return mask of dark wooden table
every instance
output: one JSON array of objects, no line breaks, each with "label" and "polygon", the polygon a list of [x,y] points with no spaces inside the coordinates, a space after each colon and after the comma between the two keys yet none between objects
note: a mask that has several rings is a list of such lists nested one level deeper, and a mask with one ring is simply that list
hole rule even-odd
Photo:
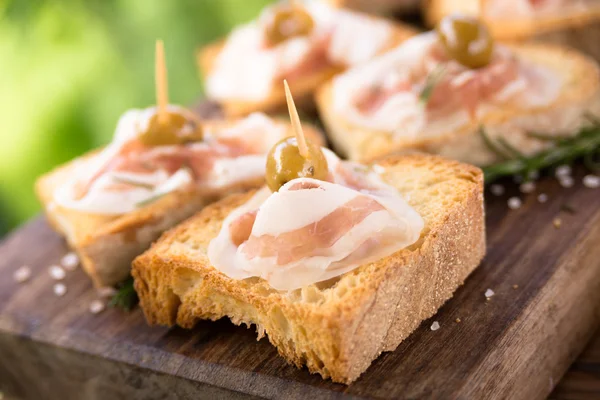
[{"label": "dark wooden table", "polygon": [[557,386],[549,398],[556,400],[596,400],[600,399],[600,331],[598,331],[582,353],[572,365]]}]

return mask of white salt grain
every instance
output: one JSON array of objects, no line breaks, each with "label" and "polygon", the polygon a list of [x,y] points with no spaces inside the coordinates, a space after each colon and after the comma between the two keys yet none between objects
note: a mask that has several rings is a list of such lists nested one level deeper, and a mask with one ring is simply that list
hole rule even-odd
[{"label": "white salt grain", "polygon": [[537,199],[539,203],[543,203],[547,202],[548,198],[547,194],[543,193],[542,193],[538,195]]},{"label": "white salt grain", "polygon": [[499,184],[493,184],[490,186],[490,190],[492,194],[496,196],[500,196],[504,194],[505,190],[504,186],[503,186]]},{"label": "white salt grain", "polygon": [[586,175],[583,179],[583,184],[585,187],[594,189],[600,187],[600,177],[595,175]]},{"label": "white salt grain", "polygon": [[100,300],[94,300],[91,304],[90,302],[89,311],[93,314],[97,314],[101,312],[105,309],[105,303]]},{"label": "white salt grain", "polygon": [[63,284],[62,283],[58,283],[53,286],[53,290],[55,295],[60,297],[67,293],[67,287]]},{"label": "white salt grain", "polygon": [[526,182],[520,185],[520,191],[523,193],[531,193],[535,190],[536,186],[535,183],[530,181],[531,182]]},{"label": "white salt grain", "polygon": [[485,297],[489,299],[490,298],[495,295],[495,292],[491,289],[487,289],[485,293]]},{"label": "white salt grain", "polygon": [[430,329],[433,331],[435,331],[439,329],[440,327],[440,323],[439,325],[438,321],[434,321],[432,324]]},{"label": "white salt grain", "polygon": [[559,178],[562,177],[570,176],[572,172],[572,170],[570,166],[568,165],[562,165],[558,167],[557,167],[555,171],[555,176]]},{"label": "white salt grain", "polygon": [[569,188],[573,186],[574,184],[574,179],[570,176],[566,176],[562,177],[559,177],[559,182],[561,186],[565,188]]},{"label": "white salt grain", "polygon": [[73,252],[69,252],[71,253],[68,253],[62,258],[60,263],[66,270],[71,271],[75,270],[78,267],[79,263],[79,257]]},{"label": "white salt grain", "polygon": [[516,197],[511,197],[508,201],[508,207],[513,210],[515,210],[521,207],[522,206],[522,202],[520,198]]},{"label": "white salt grain", "polygon": [[96,290],[99,297],[104,298],[109,298],[115,295],[117,291],[112,287],[103,287]]},{"label": "white salt grain", "polygon": [[31,269],[27,266],[22,266],[16,270],[13,275],[14,280],[19,283],[21,283],[25,282],[30,279],[32,273]]},{"label": "white salt grain", "polygon": [[52,265],[49,269],[49,273],[53,280],[61,280],[65,278],[66,274],[63,268],[60,267],[56,265]]}]

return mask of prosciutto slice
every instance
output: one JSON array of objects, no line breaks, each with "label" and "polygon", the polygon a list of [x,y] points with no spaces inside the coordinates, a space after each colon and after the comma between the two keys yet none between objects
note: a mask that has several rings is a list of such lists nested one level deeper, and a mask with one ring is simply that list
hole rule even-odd
[{"label": "prosciutto slice", "polygon": [[277,6],[266,8],[259,19],[236,29],[229,36],[212,69],[207,77],[206,89],[211,98],[222,100],[236,99],[251,101],[260,101],[271,95],[274,85],[285,79],[291,82],[312,75],[331,67],[346,67],[367,61],[386,48],[393,33],[390,24],[350,11],[333,8],[322,1],[307,1],[304,5],[314,21],[314,27],[310,35],[291,38],[274,46],[268,45],[262,25],[262,21],[270,19]]},{"label": "prosciutto slice", "polygon": [[524,107],[544,106],[552,102],[559,94],[562,83],[561,78],[545,67],[532,64],[520,58],[509,48],[497,44],[491,63],[483,68],[470,69],[447,57],[434,32],[429,32],[408,40],[398,47],[369,63],[351,70],[335,78],[333,85],[333,105],[336,111],[352,123],[369,129],[391,133],[400,138],[414,138],[418,135],[433,136],[441,132],[448,132],[481,117],[492,108],[506,105]]},{"label": "prosciutto slice", "polygon": [[243,180],[259,178],[264,175],[264,157],[267,151],[286,134],[286,127],[261,114],[253,114],[233,125],[213,128],[208,127],[203,141],[179,145],[147,147],[138,140],[138,133],[142,131],[155,109],[129,111],[119,123],[113,142],[94,158],[80,164],[77,176],[71,181],[56,190],[55,199],[59,205],[76,210],[101,214],[121,214],[133,211],[152,199],[172,191],[201,183],[206,190],[216,190]]},{"label": "prosciutto slice", "polygon": [[[419,238],[424,222],[415,210],[409,206],[395,189],[387,185],[373,172],[357,172],[340,162],[332,173],[332,177],[339,182],[352,182],[357,186],[349,187],[342,184],[305,178],[292,180],[275,193],[270,193],[265,189],[259,192],[247,203],[232,212],[225,220],[219,235],[209,244],[208,255],[213,266],[234,279],[242,279],[254,276],[266,279],[273,288],[280,290],[292,290],[335,277],[352,270],[363,264],[381,259],[415,242]],[[340,175],[342,169],[346,175],[363,175],[355,180]]]}]

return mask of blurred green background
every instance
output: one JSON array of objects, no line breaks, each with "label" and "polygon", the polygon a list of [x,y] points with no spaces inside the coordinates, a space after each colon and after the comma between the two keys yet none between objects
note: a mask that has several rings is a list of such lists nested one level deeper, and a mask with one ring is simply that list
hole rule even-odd
[{"label": "blurred green background", "polygon": [[146,107],[154,102],[153,72],[155,38],[164,38],[169,75],[170,97],[173,103],[190,104],[201,94],[202,88],[194,60],[195,49],[225,34],[236,24],[252,19],[269,0],[86,0],[0,0],[0,114],[2,127],[0,134],[0,236],[40,211],[40,207],[33,193],[33,185],[36,177],[57,165],[109,141],[120,114],[132,107]]}]

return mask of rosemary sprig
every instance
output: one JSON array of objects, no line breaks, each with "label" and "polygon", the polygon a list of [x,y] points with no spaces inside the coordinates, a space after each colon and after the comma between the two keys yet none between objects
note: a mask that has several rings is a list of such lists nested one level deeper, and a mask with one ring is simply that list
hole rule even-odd
[{"label": "rosemary sprig", "polygon": [[119,308],[126,311],[130,311],[139,301],[138,296],[134,288],[134,284],[133,277],[129,277],[117,287],[117,291],[112,298],[109,303],[109,307]]},{"label": "rosemary sprig", "polygon": [[484,129],[480,129],[480,133],[484,142],[491,150],[503,158],[501,162],[483,168],[486,185],[502,177],[517,175],[527,176],[530,172],[569,163],[578,158],[582,158],[593,161],[594,156],[600,154],[600,123],[592,126],[583,128],[577,135],[570,137],[552,137],[536,134],[529,134],[530,137],[554,142],[554,147],[532,156],[517,155],[518,150],[511,146],[513,154],[508,154],[506,146],[501,144],[502,148],[487,135]]},{"label": "rosemary sprig", "polygon": [[419,102],[424,105],[427,105],[438,83],[440,82],[444,75],[446,70],[442,65],[438,65],[427,75],[424,86],[419,95]]}]

